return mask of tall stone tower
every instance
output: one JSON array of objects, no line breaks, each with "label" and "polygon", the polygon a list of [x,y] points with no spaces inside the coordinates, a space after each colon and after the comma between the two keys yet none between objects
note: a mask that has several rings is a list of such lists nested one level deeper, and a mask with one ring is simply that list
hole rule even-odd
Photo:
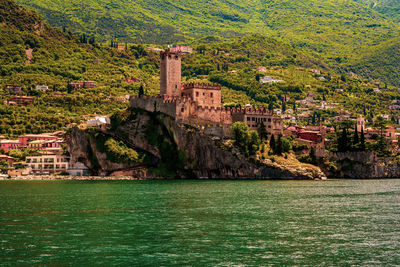
[{"label": "tall stone tower", "polygon": [[357,132],[365,131],[365,121],[363,117],[363,116],[360,115],[357,119],[356,124],[357,122]]},{"label": "tall stone tower", "polygon": [[181,96],[181,56],[179,52],[172,52],[169,50],[165,50],[160,53],[160,63],[161,67],[160,72],[160,95],[177,96]]}]

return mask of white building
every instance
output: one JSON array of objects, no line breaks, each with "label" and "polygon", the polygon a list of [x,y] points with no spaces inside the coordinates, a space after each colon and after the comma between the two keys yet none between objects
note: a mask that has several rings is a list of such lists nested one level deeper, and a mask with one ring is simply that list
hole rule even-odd
[{"label": "white building", "polygon": [[68,175],[77,176],[85,176],[89,175],[89,168],[84,165],[84,164],[80,162],[76,162],[76,163],[70,166],[67,171],[70,174]]},{"label": "white building", "polygon": [[48,86],[44,85],[36,85],[35,89],[36,87],[36,90],[43,90],[44,91],[49,89]]},{"label": "white building", "polygon": [[109,125],[110,123],[110,118],[107,116],[98,116],[93,119],[89,119],[86,124],[90,127],[94,127],[104,125]]},{"label": "white building", "polygon": [[48,155],[32,156],[26,157],[26,165],[27,165],[31,168],[33,173],[49,173],[62,172],[66,172],[69,166],[69,159],[67,156],[63,155],[57,155],[52,154]]}]

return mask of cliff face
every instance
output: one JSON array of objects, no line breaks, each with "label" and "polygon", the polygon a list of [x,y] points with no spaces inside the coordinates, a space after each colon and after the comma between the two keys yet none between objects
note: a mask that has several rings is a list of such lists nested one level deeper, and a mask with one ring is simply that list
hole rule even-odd
[{"label": "cliff face", "polygon": [[[163,166],[171,166],[177,170],[176,177],[185,178],[201,178],[216,179],[221,178],[232,179],[236,178],[247,179],[322,179],[326,177],[318,168],[308,167],[286,167],[267,161],[263,164],[254,164],[245,159],[241,154],[223,149],[218,144],[218,138],[207,135],[192,127],[178,124],[169,116],[141,111],[139,114],[116,128],[111,134],[135,149],[145,151],[153,159],[153,163],[159,162]],[[72,161],[81,161],[94,171],[96,167],[90,159],[91,151],[84,147],[89,147],[96,153],[102,172],[111,173],[124,166],[112,164],[100,153],[96,152],[96,148],[90,140],[90,135],[76,128],[72,132],[69,144]],[[162,177],[163,173],[157,173],[154,163],[150,168],[151,172],[147,172],[143,178],[155,176],[152,172]]]},{"label": "cliff face", "polygon": [[392,158],[378,158],[375,153],[367,152],[347,152],[345,153],[329,153],[326,157],[333,161],[336,161],[337,170],[335,176],[339,178],[369,179],[384,178],[400,178],[400,162],[399,162]]}]

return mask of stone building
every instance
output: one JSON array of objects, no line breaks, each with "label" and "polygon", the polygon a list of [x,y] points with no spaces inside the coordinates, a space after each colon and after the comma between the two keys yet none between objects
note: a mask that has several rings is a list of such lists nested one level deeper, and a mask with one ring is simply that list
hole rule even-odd
[{"label": "stone building", "polygon": [[276,135],[283,134],[283,124],[282,120],[279,116],[275,116],[273,112],[264,108],[260,108],[256,109],[249,105],[245,107],[246,108],[233,110],[232,115],[232,122],[242,121],[246,123],[250,130],[258,130],[263,122],[264,126],[265,125],[267,132]]},{"label": "stone building", "polygon": [[251,130],[255,130],[259,129],[259,125],[263,122],[268,132],[275,134],[282,134],[283,125],[280,117],[274,115],[272,111],[269,111],[264,108],[256,109],[250,106],[243,109],[237,109],[223,108],[221,101],[221,86],[217,84],[192,83],[181,84],[181,55],[179,51],[164,50],[160,52],[160,94],[157,96],[142,96],[130,98],[130,106],[136,107],[150,111],[158,111],[173,117],[178,121],[183,123],[208,124],[215,124],[228,126],[237,121],[242,121],[248,124]]},{"label": "stone building", "polygon": [[206,108],[221,108],[221,86],[217,84],[192,83],[191,83],[186,83],[188,84],[183,84],[182,89],[182,96],[189,98],[194,101],[200,106]]},{"label": "stone building", "polygon": [[181,54],[178,52],[171,52],[170,50],[167,50],[160,52],[160,95],[174,96],[177,97],[181,96]]}]

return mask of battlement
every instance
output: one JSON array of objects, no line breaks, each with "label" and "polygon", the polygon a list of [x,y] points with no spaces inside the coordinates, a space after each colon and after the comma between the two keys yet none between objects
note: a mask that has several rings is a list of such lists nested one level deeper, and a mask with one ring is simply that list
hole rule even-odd
[{"label": "battlement", "polygon": [[167,50],[160,51],[160,57],[162,58],[175,56],[178,57],[176,58],[181,57],[181,55],[180,51],[172,51],[169,49],[165,49]]},{"label": "battlement", "polygon": [[190,82],[191,83],[186,83],[182,85],[182,89],[184,90],[193,89],[197,89],[214,90],[221,90],[221,85],[217,84],[202,83]]},{"label": "battlement", "polygon": [[256,108],[252,107],[246,107],[244,108],[232,108],[232,114],[237,114],[256,115],[270,115],[270,116],[274,115],[273,111],[271,110],[269,110],[264,107],[260,107]]}]

